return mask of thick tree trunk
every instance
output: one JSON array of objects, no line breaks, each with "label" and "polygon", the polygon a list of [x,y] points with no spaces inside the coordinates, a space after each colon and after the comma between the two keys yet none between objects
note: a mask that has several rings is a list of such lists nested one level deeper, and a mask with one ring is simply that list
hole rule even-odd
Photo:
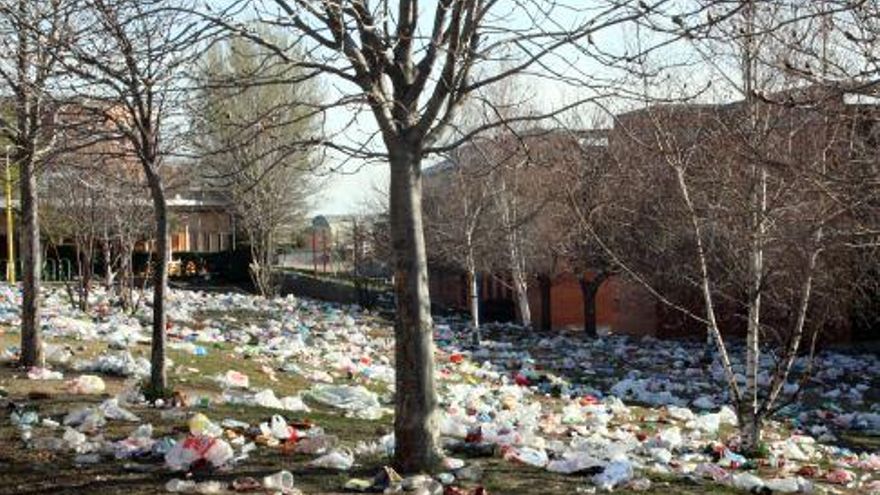
[{"label": "thick tree trunk", "polygon": [[606,272],[600,272],[588,281],[586,277],[582,277],[579,281],[581,287],[584,317],[584,333],[586,337],[594,338],[598,336],[597,327],[597,298],[598,292],[604,282],[611,275]]},{"label": "thick tree trunk", "polygon": [[548,275],[543,274],[538,277],[541,299],[541,330],[548,331],[552,330],[552,302],[551,298],[552,286],[552,280]]},{"label": "thick tree trunk", "polygon": [[22,264],[22,284],[23,296],[21,312],[21,365],[27,367],[45,365],[40,327],[40,302],[39,295],[41,283],[41,249],[40,249],[37,187],[32,154],[20,154],[15,162],[19,165],[20,181],[21,211],[21,239],[20,256]]},{"label": "thick tree trunk", "polygon": [[430,471],[435,467],[439,459],[437,407],[434,379],[434,360],[433,327],[431,318],[425,243],[422,223],[420,154],[415,145],[402,141],[397,143],[391,156],[390,205],[391,234],[395,268],[394,275],[397,312],[395,324],[395,364],[396,386],[394,431],[396,443],[394,458],[394,466],[406,474]]},{"label": "thick tree trunk", "polygon": [[154,393],[163,393],[167,390],[166,359],[166,315],[164,303],[167,285],[167,268],[169,260],[168,250],[169,246],[167,206],[164,189],[159,176],[152,171],[148,170],[147,175],[153,203],[155,218],[156,257],[154,264],[153,279],[153,310],[151,356],[151,367],[150,386]]}]

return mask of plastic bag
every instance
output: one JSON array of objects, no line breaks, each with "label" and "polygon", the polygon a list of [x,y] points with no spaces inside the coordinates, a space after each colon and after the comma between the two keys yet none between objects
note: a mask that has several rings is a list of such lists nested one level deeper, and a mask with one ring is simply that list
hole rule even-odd
[{"label": "plastic bag", "polygon": [[63,424],[66,426],[76,427],[80,432],[87,432],[96,431],[107,423],[103,414],[100,410],[93,407],[84,407],[72,411],[67,414],[63,420]]},{"label": "plastic bag", "polygon": [[105,382],[101,377],[93,375],[82,375],[67,382],[67,387],[70,392],[74,394],[99,394],[104,392],[106,388]]},{"label": "plastic bag", "polygon": [[86,436],[84,434],[77,431],[72,428],[68,427],[62,437],[62,438],[66,443],[68,447],[72,450],[76,450],[84,446],[87,440]]},{"label": "plastic bag", "polygon": [[295,429],[287,424],[283,417],[279,415],[273,415],[271,419],[267,431],[261,424],[261,429],[267,436],[271,436],[279,440],[287,440],[289,439],[296,440],[297,436],[297,433]]},{"label": "plastic bag", "polygon": [[98,407],[106,418],[116,420],[120,420],[134,422],[140,421],[139,417],[133,413],[119,406],[119,402],[117,398],[113,398],[105,401]]},{"label": "plastic bag", "polygon": [[603,471],[592,478],[593,483],[601,490],[609,491],[633,478],[634,472],[632,464],[627,460],[615,460],[608,464]]},{"label": "plastic bag", "polygon": [[308,463],[309,466],[312,467],[328,469],[346,471],[352,467],[354,463],[354,457],[351,452],[340,450],[336,450],[322,456]]},{"label": "plastic bag", "polygon": [[90,362],[79,361],[75,366],[77,370],[96,372],[117,376],[130,377],[145,377],[149,375],[150,369],[150,363],[146,358],[142,357],[135,358],[128,350],[120,352],[104,354]]},{"label": "plastic bag", "polygon": [[845,469],[839,468],[828,472],[825,478],[828,482],[842,485],[846,485],[852,482],[855,478],[854,473]]},{"label": "plastic bag", "polygon": [[218,379],[221,385],[226,388],[249,388],[249,378],[246,374],[233,370],[229,370]]},{"label": "plastic bag", "polygon": [[293,412],[310,412],[310,408],[304,403],[301,397],[297,396],[288,396],[281,399],[277,398],[273,390],[266,389],[254,395],[253,400],[256,405],[267,408],[287,410]]},{"label": "plastic bag", "polygon": [[801,489],[801,485],[797,478],[774,478],[766,481],[765,486],[774,493],[798,493]]},{"label": "plastic bag", "polygon": [[549,460],[547,454],[544,450],[526,447],[521,448],[512,448],[507,451],[504,456],[505,460],[510,460],[535,467],[542,468],[548,464]]},{"label": "plastic bag", "polygon": [[349,411],[347,416],[373,420],[380,419],[385,414],[379,402],[377,394],[373,393],[362,386],[341,386],[317,384],[308,391],[308,396],[318,402]]},{"label": "plastic bag", "polygon": [[29,370],[27,375],[29,379],[34,380],[59,380],[63,379],[63,374],[57,371],[53,371],[47,368],[33,367]]},{"label": "plastic bag", "polygon": [[561,459],[555,459],[547,463],[546,469],[551,472],[563,474],[570,474],[596,467],[604,467],[606,463],[593,457],[586,452],[577,451],[565,452]]},{"label": "plastic bag", "polygon": [[205,460],[215,467],[220,467],[232,459],[234,453],[231,446],[225,440],[204,436],[191,436],[182,441],[175,444],[165,455],[166,466],[172,470],[177,471],[188,469],[195,461]]},{"label": "plastic bag", "polygon": [[749,473],[735,473],[732,477],[732,485],[739,489],[752,492],[751,491],[762,488],[764,486],[764,482],[761,478]]},{"label": "plastic bag", "polygon": [[190,418],[188,422],[189,429],[191,434],[197,436],[219,437],[222,433],[222,428],[215,424],[207,417],[203,414],[199,413]]},{"label": "plastic bag", "polygon": [[323,455],[338,445],[338,438],[331,435],[321,435],[319,436],[312,436],[303,438],[298,440],[294,449],[294,452],[302,454],[319,455]]}]

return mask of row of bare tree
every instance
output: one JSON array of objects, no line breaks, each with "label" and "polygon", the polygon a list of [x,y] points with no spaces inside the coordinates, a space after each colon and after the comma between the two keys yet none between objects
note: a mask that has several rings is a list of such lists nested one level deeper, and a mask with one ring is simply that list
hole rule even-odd
[{"label": "row of bare tree", "polygon": [[[264,85],[293,89],[310,80],[329,88],[323,99],[294,97],[306,109],[264,119],[271,107],[227,108],[231,116],[245,115],[240,132],[214,126],[206,156],[234,155],[251,164],[261,155],[276,161],[316,146],[348,159],[385,162],[390,169],[389,218],[397,307],[395,329],[396,353],[395,464],[405,473],[432,469],[439,457],[432,331],[422,207],[422,162],[428,156],[452,152],[465,142],[504,170],[488,170],[455,226],[467,238],[488,227],[466,219],[490,209],[504,265],[519,299],[525,296],[532,259],[551,264],[557,256],[547,245],[525,243],[534,216],[547,209],[539,186],[560,176],[545,177],[540,165],[550,160],[579,181],[565,181],[545,201],[567,198],[578,222],[551,223],[547,231],[569,233],[579,255],[565,258],[587,266],[627,272],[669,303],[676,304],[641,267],[651,259],[632,246],[646,239],[622,233],[656,225],[650,245],[675,251],[685,263],[673,266],[688,287],[698,287],[703,306],[690,314],[704,325],[728,372],[730,391],[745,425],[760,425],[783,387],[799,350],[826,244],[850,237],[829,221],[845,218],[864,239],[875,231],[853,207],[873,203],[871,190],[839,186],[835,170],[849,169],[850,159],[808,174],[800,157],[767,155],[801,147],[793,139],[766,140],[772,99],[782,89],[844,81],[864,91],[878,78],[876,46],[880,5],[875,0],[650,0],[440,0],[429,4],[415,0],[234,0],[220,3],[160,0],[3,0],[0,4],[0,36],[5,49],[0,71],[10,102],[0,128],[13,147],[13,159],[20,171],[23,279],[22,365],[42,363],[39,335],[39,238],[37,172],[56,141],[44,111],[54,97],[73,98],[104,120],[103,133],[121,142],[128,158],[140,166],[152,203],[156,260],[153,282],[152,389],[165,392],[165,297],[167,282],[168,212],[163,168],[171,157],[200,148],[177,139],[192,129],[190,96],[209,86],[229,90],[228,99],[243,98],[235,91]],[[655,103],[741,101],[737,116],[710,127],[731,150],[709,161],[699,146],[677,147],[683,139],[659,111],[652,131],[623,145],[623,156],[585,168],[579,155],[542,149],[545,139],[522,137],[541,120],[578,112],[585,103],[607,115]],[[262,78],[249,74],[205,82],[191,70],[195,60],[232,36],[261,46],[254,68],[287,66]],[[763,337],[771,331],[765,310],[788,299],[792,324],[787,345],[779,348],[769,392],[758,393]],[[730,303],[745,311],[748,347],[744,374],[730,367],[715,305]],[[492,102],[491,92],[519,75],[544,91],[528,113]],[[320,124],[284,144],[263,146],[273,131],[315,116]],[[776,268],[773,256],[786,250],[774,242],[797,234],[806,248]],[[661,158],[667,175],[641,177],[649,171],[631,150],[640,147]],[[481,119],[461,119],[467,101],[485,101]],[[481,249],[449,254],[471,269]],[[619,197],[635,199],[638,210],[605,206]],[[781,229],[785,223],[800,225],[800,213],[811,215],[812,229]],[[771,296],[767,285],[778,279],[793,287]],[[620,188],[598,187],[594,179],[622,180]],[[728,276],[739,283],[735,291],[715,279]],[[214,145],[230,137],[245,139],[218,150]],[[749,445],[760,439],[754,427],[745,431]],[[814,202],[791,206],[780,202],[805,197]],[[253,204],[265,204],[284,192],[271,192]],[[527,305],[520,304],[520,319],[529,321]],[[255,177],[271,176],[272,165]],[[261,23],[283,36],[268,35]],[[633,187],[647,178],[648,188]]]},{"label": "row of bare tree", "polygon": [[[844,51],[848,43],[872,43],[865,35],[875,29],[871,3],[824,2],[820,5],[738,1],[736,14],[691,32],[692,59],[683,64],[688,74],[678,80],[672,63],[641,52],[632,67],[634,101],[616,112],[605,106],[608,118],[598,124],[569,116],[531,127],[505,125],[457,150],[427,175],[425,205],[431,258],[466,273],[471,282],[481,270],[510,283],[520,323],[531,324],[524,280],[544,283],[561,271],[573,273],[582,281],[586,335],[595,335],[596,291],[608,277],[618,274],[638,283],[707,339],[707,350],[723,368],[730,398],[739,413],[743,448],[750,452],[759,448],[763,421],[799,396],[812,371],[812,361],[822,330],[845,331],[859,315],[853,315],[864,293],[876,291],[877,281],[863,275],[876,269],[876,261],[865,263],[877,251],[880,108],[877,104],[874,56],[859,59]],[[481,112],[489,116],[534,100],[525,92],[499,91]],[[691,78],[697,67],[730,84],[710,79],[695,91]],[[470,283],[472,326],[478,327],[477,286]],[[741,352],[742,367],[733,364],[732,352]],[[636,34],[635,45],[644,46],[645,38]],[[525,111],[520,120],[529,121],[533,112]],[[794,373],[799,358],[806,363]]]}]

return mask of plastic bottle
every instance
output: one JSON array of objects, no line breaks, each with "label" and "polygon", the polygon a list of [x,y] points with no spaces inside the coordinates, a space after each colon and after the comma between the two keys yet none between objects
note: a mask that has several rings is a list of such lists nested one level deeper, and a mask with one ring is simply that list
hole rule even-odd
[{"label": "plastic bottle", "polygon": [[267,490],[276,491],[280,491],[285,493],[293,489],[294,483],[294,477],[289,471],[283,470],[279,472],[263,478],[263,487]]}]

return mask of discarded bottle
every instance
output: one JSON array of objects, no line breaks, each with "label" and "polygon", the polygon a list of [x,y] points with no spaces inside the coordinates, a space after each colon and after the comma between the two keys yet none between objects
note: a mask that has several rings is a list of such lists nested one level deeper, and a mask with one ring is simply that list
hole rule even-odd
[{"label": "discarded bottle", "polygon": [[283,470],[279,472],[263,478],[263,486],[266,490],[279,491],[285,493],[293,489],[294,483],[294,477],[289,471]]}]

